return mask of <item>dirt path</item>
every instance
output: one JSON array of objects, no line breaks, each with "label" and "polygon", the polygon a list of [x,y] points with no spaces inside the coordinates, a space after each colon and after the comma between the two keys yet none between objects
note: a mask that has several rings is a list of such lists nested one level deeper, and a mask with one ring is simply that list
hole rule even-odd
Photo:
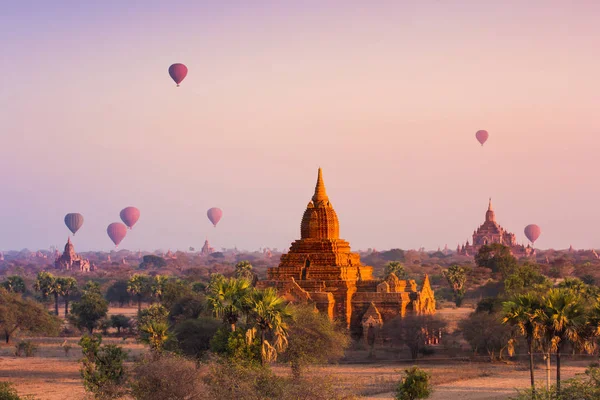
[{"label": "dirt path", "polygon": [[[469,379],[438,385],[434,387],[435,391],[429,400],[506,400],[511,396],[516,394],[515,388],[527,388],[529,385],[528,371],[507,371],[496,373],[492,376]],[[566,366],[560,369],[563,379],[568,379],[585,371],[585,367],[581,366]],[[538,369],[536,381],[537,385],[541,386],[545,385],[545,375],[544,371]],[[393,393],[386,393],[364,398],[367,399],[385,399],[389,400],[393,399]]]}]

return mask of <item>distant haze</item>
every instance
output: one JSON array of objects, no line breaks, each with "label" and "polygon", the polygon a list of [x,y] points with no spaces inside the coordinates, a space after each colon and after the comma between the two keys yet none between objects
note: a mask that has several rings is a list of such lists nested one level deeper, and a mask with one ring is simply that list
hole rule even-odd
[{"label": "distant haze", "polygon": [[[82,212],[86,221],[73,240],[77,250],[111,249],[105,226],[119,219],[119,210],[132,204],[141,210],[141,219],[120,245],[131,250],[200,248],[206,237],[214,247],[257,248],[263,246],[285,248],[299,236],[300,218],[313,192],[318,166],[322,167],[329,197],[340,218],[341,234],[355,249],[455,247],[469,238],[484,218],[488,197],[492,197],[498,222],[525,243],[523,227],[534,222],[544,230],[536,245],[541,248],[600,247],[600,191],[598,187],[600,139],[600,1],[375,1],[229,2],[101,1],[6,1],[0,14],[0,249],[41,248],[64,244],[69,233],[62,220],[66,212]],[[178,89],[166,71],[176,61],[186,64],[190,72]],[[225,216],[215,229],[206,218],[207,208],[222,207]],[[483,148],[475,139],[476,130],[487,129],[491,136]]]}]

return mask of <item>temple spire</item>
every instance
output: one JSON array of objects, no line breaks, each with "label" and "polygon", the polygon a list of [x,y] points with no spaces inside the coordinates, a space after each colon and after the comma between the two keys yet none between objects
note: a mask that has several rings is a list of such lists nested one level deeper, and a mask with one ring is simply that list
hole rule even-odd
[{"label": "temple spire", "polygon": [[315,192],[312,198],[313,202],[323,201],[327,201],[329,199],[328,198],[322,176],[322,170],[319,166],[318,175],[318,177],[315,189]]},{"label": "temple spire", "polygon": [[493,211],[491,197],[489,199],[488,211]]}]

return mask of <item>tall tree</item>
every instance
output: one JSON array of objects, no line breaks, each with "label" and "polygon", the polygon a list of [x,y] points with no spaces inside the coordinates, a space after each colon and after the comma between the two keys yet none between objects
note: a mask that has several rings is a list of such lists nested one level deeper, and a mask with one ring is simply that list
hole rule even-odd
[{"label": "tall tree", "polygon": [[169,277],[165,275],[156,275],[152,280],[150,287],[150,291],[152,296],[157,298],[160,304],[162,300],[168,281],[169,281]]},{"label": "tall tree", "polygon": [[439,335],[439,333],[445,329],[447,322],[437,316],[431,315],[420,315],[408,314],[403,317],[397,317],[389,321],[384,324],[384,331],[387,337],[391,338],[394,344],[404,345],[409,348],[413,361],[418,358],[419,351],[423,349],[428,344],[428,339]]},{"label": "tall tree", "polygon": [[540,316],[546,340],[551,344],[551,349],[555,352],[556,358],[556,379],[557,391],[560,392],[561,370],[561,351],[565,343],[571,342],[573,345],[582,347],[586,344],[581,334],[585,330],[587,322],[587,317],[585,308],[579,296],[567,289],[551,289],[548,293],[542,300],[542,308]]},{"label": "tall tree", "polygon": [[[291,316],[283,299],[279,297],[275,288],[268,288],[264,290],[257,290],[253,291],[249,299],[249,304],[250,316],[253,322],[257,327],[261,336],[261,362],[264,363],[276,360],[277,354],[282,352],[287,347],[287,322]],[[267,335],[272,338],[272,345],[267,339]]]},{"label": "tall tree", "polygon": [[7,291],[15,293],[25,293],[26,289],[26,284],[22,277],[18,275],[14,275],[8,277],[0,286],[4,287]]},{"label": "tall tree", "polygon": [[60,295],[64,298],[65,308],[65,317],[67,317],[69,310],[69,305],[70,297],[73,293],[77,291],[77,282],[75,278],[69,277],[59,277],[56,279],[57,283],[57,287],[60,291]]},{"label": "tall tree", "polygon": [[235,266],[235,277],[242,279],[246,279],[254,285],[256,276],[253,271],[253,266],[249,261],[246,260],[238,262]]},{"label": "tall tree", "polygon": [[39,333],[43,333],[51,335],[57,333],[60,327],[61,321],[57,318],[49,313],[43,305],[31,299],[25,299],[19,294],[9,292],[0,287],[0,331],[4,334],[6,343],[9,343],[12,336],[19,332],[31,334]]},{"label": "tall tree", "polygon": [[533,395],[535,396],[534,363],[534,342],[539,339],[542,330],[541,323],[540,313],[542,305],[541,300],[536,296],[532,294],[526,294],[517,296],[510,301],[503,303],[503,315],[502,322],[513,326],[517,328],[518,333],[526,338],[528,348],[531,386]]},{"label": "tall tree", "polygon": [[137,300],[138,306],[138,312],[142,311],[141,310],[141,304],[143,296],[148,293],[149,285],[149,279],[147,275],[139,274],[135,274],[129,279],[127,287],[128,292],[135,296]]},{"label": "tall tree", "polygon": [[514,272],[518,265],[517,260],[512,254],[510,248],[498,243],[494,243],[489,245],[483,245],[475,256],[475,261],[477,266],[491,269],[492,272],[499,273],[505,278]]},{"label": "tall tree", "polygon": [[108,309],[108,303],[98,291],[92,289],[90,290],[84,290],[82,295],[80,301],[73,303],[70,318],[72,323],[80,329],[87,329],[91,335],[96,327],[97,328],[101,320],[106,317]]},{"label": "tall tree", "polygon": [[453,291],[456,306],[459,307],[461,306],[465,293],[466,289],[465,287],[467,279],[467,270],[460,266],[455,264],[450,266],[447,270],[443,271],[443,274]]},{"label": "tall tree", "polygon": [[59,313],[59,296],[61,291],[60,284],[54,275],[46,271],[42,271],[38,273],[36,280],[34,284],[34,289],[39,292],[40,292],[43,298],[46,299],[51,295],[55,296],[54,297],[55,303],[55,313],[58,317]]},{"label": "tall tree", "polygon": [[393,273],[400,279],[405,279],[409,276],[406,272],[405,267],[401,262],[397,261],[390,261],[392,262],[388,262],[385,266],[384,274],[384,278],[386,278],[392,273]]},{"label": "tall tree", "polygon": [[247,312],[249,307],[248,302],[248,297],[252,289],[249,282],[245,279],[228,278],[226,279],[215,279],[209,286],[207,296],[207,300],[216,317],[221,319],[230,325],[231,331],[235,331],[238,320]]}]

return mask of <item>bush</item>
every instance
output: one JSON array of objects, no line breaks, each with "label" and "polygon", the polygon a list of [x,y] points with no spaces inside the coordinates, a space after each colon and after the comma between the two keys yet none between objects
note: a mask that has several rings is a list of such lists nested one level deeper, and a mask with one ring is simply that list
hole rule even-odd
[{"label": "bush", "polygon": [[18,357],[33,357],[37,351],[39,346],[28,340],[22,340],[15,346],[16,348],[15,355]]},{"label": "bush", "polygon": [[21,400],[17,392],[13,387],[12,383],[8,382],[0,382],[0,399],[3,400]]},{"label": "bush", "polygon": [[432,391],[430,380],[430,375],[417,367],[412,367],[412,368],[405,370],[405,374],[398,385],[395,396],[396,400],[407,400],[426,399],[431,395]]},{"label": "bush", "polygon": [[158,359],[145,358],[142,362],[135,366],[131,385],[132,389],[132,395],[135,399],[146,400],[181,399],[203,399],[208,398],[206,389],[201,380],[200,373],[193,362],[177,356],[164,354]]},{"label": "bush", "polygon": [[210,349],[211,340],[222,325],[221,321],[210,317],[202,317],[198,319],[192,319],[186,320],[176,325],[174,329],[178,347],[185,355],[199,359]]},{"label": "bush", "polygon": [[125,370],[123,364],[127,356],[121,347],[114,345],[101,345],[102,339],[101,335],[90,336],[86,335],[81,339],[79,343],[82,348],[83,355],[81,373],[86,391],[93,393],[94,397],[98,399],[107,399],[120,398],[124,393],[124,385],[126,378]]}]

